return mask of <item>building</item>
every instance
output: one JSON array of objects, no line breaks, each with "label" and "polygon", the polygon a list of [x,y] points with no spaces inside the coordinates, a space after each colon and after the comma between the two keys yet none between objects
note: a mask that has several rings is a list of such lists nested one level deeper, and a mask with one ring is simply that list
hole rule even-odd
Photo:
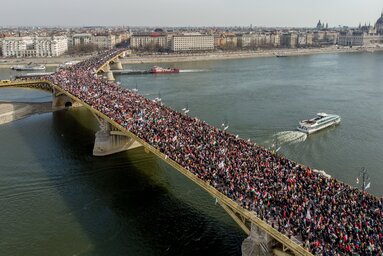
[{"label": "building", "polygon": [[296,48],[298,45],[298,34],[295,32],[289,32],[287,33],[283,33],[281,37],[281,46],[287,48]]},{"label": "building", "polygon": [[281,43],[281,34],[278,32],[273,32],[272,34],[271,32],[270,39],[270,43],[271,47],[275,47],[276,48],[280,47]]},{"label": "building", "polygon": [[340,32],[338,44],[342,46],[363,46],[364,36],[363,32],[359,31],[354,31],[350,30],[348,31],[344,31]]},{"label": "building", "polygon": [[2,48],[2,52],[4,57],[50,57],[59,56],[65,53],[68,49],[68,40],[66,36],[55,36],[51,37],[9,37],[3,39]]},{"label": "building", "polygon": [[121,42],[125,42],[126,41],[130,38],[130,34],[126,32],[122,32],[118,35],[120,35],[120,38]]},{"label": "building", "polygon": [[360,46],[369,47],[378,45],[383,43],[383,35],[374,33],[368,33],[358,30],[347,30],[349,31],[344,31],[340,32],[338,44],[342,46]]},{"label": "building", "polygon": [[306,32],[306,46],[309,47],[313,46],[313,33],[309,32]]},{"label": "building", "polygon": [[215,48],[226,49],[233,49],[237,48],[238,44],[237,36],[233,33],[224,33],[220,34],[214,35],[214,46]]},{"label": "building", "polygon": [[319,31],[314,31],[312,40],[314,45],[316,46],[333,45],[337,44],[339,35],[339,32],[335,31],[323,30]]},{"label": "building", "polygon": [[383,35],[383,12],[382,10],[381,17],[376,21],[375,25],[376,33],[380,35]]},{"label": "building", "polygon": [[378,45],[382,45],[383,43],[383,36],[382,34],[378,34],[370,35],[372,34],[368,34],[363,36],[363,46],[368,47],[373,47]]},{"label": "building", "polygon": [[65,53],[68,49],[68,40],[66,36],[54,36],[52,37],[37,37],[34,39],[34,43],[35,57],[52,57],[59,56]]},{"label": "building", "polygon": [[321,23],[320,19],[317,24],[316,29],[321,30],[325,30],[326,29],[327,31],[328,27],[328,23],[324,24],[326,23]]},{"label": "building", "polygon": [[242,34],[240,37],[240,44],[242,48],[260,48],[270,46],[271,42],[271,34],[267,33],[250,33],[246,34]]},{"label": "building", "polygon": [[339,33],[335,31],[326,31],[325,36],[325,42],[329,45],[333,45],[337,44],[339,37]]},{"label": "building", "polygon": [[171,50],[175,52],[196,51],[207,51],[214,50],[214,36],[210,35],[203,35],[199,34],[195,33],[197,34],[191,34],[175,35],[172,37],[171,44]]},{"label": "building", "polygon": [[72,47],[79,46],[83,46],[87,44],[91,43],[92,35],[87,33],[84,33],[80,34],[73,34],[68,40],[68,44],[70,48]]},{"label": "building", "polygon": [[[103,35],[93,35],[91,38],[90,42],[95,45],[100,49],[112,49],[116,44],[116,36],[111,34],[107,34]],[[121,41],[119,36],[117,40]]]},{"label": "building", "polygon": [[25,57],[27,51],[29,51],[33,49],[33,41],[31,37],[7,37],[3,39],[2,46],[2,53],[4,57]]},{"label": "building", "polygon": [[298,33],[297,44],[298,47],[307,47],[307,34],[305,33]]},{"label": "building", "polygon": [[378,45],[383,44],[383,11],[380,18],[376,22],[374,27],[368,25],[360,26],[356,29],[344,31],[340,32],[338,44],[344,46],[359,46],[370,47]]},{"label": "building", "polygon": [[154,49],[160,50],[169,49],[169,46],[167,34],[159,32],[153,32],[151,33],[141,33],[133,34],[130,39],[130,44],[132,49],[137,49],[144,50],[142,49],[151,50],[156,50]]},{"label": "building", "polygon": [[324,28],[324,26],[321,22],[320,20],[319,20],[316,26],[316,29],[320,30]]},{"label": "building", "polygon": [[316,46],[318,46],[323,42],[325,41],[326,33],[325,31],[314,31],[313,36],[313,41]]}]

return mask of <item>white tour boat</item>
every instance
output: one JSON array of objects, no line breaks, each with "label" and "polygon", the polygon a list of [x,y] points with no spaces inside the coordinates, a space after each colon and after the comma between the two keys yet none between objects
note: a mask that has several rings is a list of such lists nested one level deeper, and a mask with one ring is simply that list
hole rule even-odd
[{"label": "white tour boat", "polygon": [[300,122],[299,121],[299,126],[297,128],[298,130],[308,134],[310,134],[328,127],[334,125],[339,124],[341,120],[340,116],[332,114],[320,113],[318,113],[316,117],[308,120],[304,120]]}]

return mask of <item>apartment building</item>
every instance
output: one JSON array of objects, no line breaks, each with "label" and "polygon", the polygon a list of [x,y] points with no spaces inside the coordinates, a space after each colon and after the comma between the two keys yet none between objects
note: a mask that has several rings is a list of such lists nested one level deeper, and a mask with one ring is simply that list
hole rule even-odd
[{"label": "apartment building", "polygon": [[66,52],[68,48],[68,40],[66,36],[55,36],[51,37],[8,37],[3,39],[2,46],[2,53],[4,57],[48,57],[59,56]]},{"label": "apartment building", "polygon": [[164,33],[153,32],[151,33],[137,33],[132,35],[130,39],[130,42],[131,48],[136,49],[167,49],[169,48],[167,35]]},{"label": "apartment building", "polygon": [[[116,36],[111,34],[105,34],[103,35],[93,35],[91,38],[91,43],[92,43],[98,47],[100,49],[112,49],[116,44]],[[117,39],[120,41],[120,38]]]},{"label": "apartment building", "polygon": [[205,51],[214,50],[214,36],[210,35],[192,34],[184,34],[180,35],[175,35],[172,37],[171,44],[171,50],[174,52],[197,51]]},{"label": "apartment building", "polygon": [[37,37],[34,39],[34,43],[35,57],[52,57],[59,56],[65,53],[68,49],[68,40],[66,36],[55,36],[53,37]]}]

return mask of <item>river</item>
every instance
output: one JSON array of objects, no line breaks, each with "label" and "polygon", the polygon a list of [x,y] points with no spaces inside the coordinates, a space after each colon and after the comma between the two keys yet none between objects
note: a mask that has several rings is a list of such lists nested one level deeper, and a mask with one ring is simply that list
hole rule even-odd
[{"label": "river", "polygon": [[[89,112],[83,109],[73,109],[33,116],[0,126],[0,255],[217,255],[240,255],[240,245],[245,236],[225,212],[215,203],[215,199],[151,154],[146,154],[142,148],[102,158],[92,156],[94,133],[97,129],[96,122]],[[161,97],[164,104],[178,110],[187,107],[190,114],[219,127],[224,122],[230,132],[267,147],[280,147],[279,153],[301,163],[322,170],[342,181],[355,186],[356,177],[363,166],[368,170],[371,182],[370,192],[378,196],[383,196],[383,129],[383,53],[348,53],[279,58],[265,58],[162,64],[161,65],[181,68],[181,74],[155,75],[115,76],[121,85],[132,89],[137,87],[140,93],[149,98]],[[343,117],[340,125],[306,136],[295,131],[299,120],[313,117],[318,112],[334,113]],[[0,100],[31,101],[49,101],[51,96],[37,90],[1,89]],[[125,65],[126,69],[149,69],[151,64]],[[8,79],[11,71],[3,69],[0,73],[0,79]]]}]

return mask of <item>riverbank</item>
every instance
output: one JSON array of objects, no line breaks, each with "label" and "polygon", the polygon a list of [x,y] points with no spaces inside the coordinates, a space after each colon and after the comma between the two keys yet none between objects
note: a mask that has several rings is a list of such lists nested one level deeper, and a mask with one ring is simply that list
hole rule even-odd
[{"label": "riverbank", "polygon": [[0,102],[0,125],[24,118],[34,114],[39,114],[53,111],[51,102],[36,103],[16,102]]},{"label": "riverbank", "polygon": [[196,61],[216,60],[235,59],[249,58],[270,57],[279,57],[300,56],[322,54],[352,53],[363,52],[374,52],[383,51],[383,48],[345,48],[329,47],[327,48],[297,49],[278,49],[254,51],[246,51],[224,52],[216,52],[206,53],[190,54],[146,55],[138,56],[140,55],[134,55],[128,58],[124,58],[121,62],[124,64],[153,63],[185,62]]},{"label": "riverbank", "polygon": [[[347,48],[328,47],[324,48],[296,49],[275,49],[251,51],[243,51],[221,52],[217,51],[205,53],[195,53],[189,54],[183,53],[178,54],[174,53],[166,54],[154,54],[148,55],[133,54],[128,57],[121,59],[122,64],[153,63],[185,62],[196,61],[217,60],[234,59],[268,57],[277,57],[298,56],[322,54],[341,53],[373,52],[383,51],[383,48]],[[48,58],[0,58],[0,68],[10,68],[16,65],[22,65],[30,63],[30,62],[44,65],[48,67],[56,67],[61,64],[70,61],[81,61],[93,56],[91,55],[86,55],[82,56],[64,56]]]},{"label": "riverbank", "polygon": [[85,55],[81,56],[75,55],[77,56],[63,55],[65,56],[54,57],[34,58],[0,58],[0,68],[10,68],[13,66],[20,65],[24,65],[29,63],[42,64],[46,66],[47,67],[55,67],[59,66],[59,65],[69,61],[81,61],[89,58],[93,56],[91,55]]}]

